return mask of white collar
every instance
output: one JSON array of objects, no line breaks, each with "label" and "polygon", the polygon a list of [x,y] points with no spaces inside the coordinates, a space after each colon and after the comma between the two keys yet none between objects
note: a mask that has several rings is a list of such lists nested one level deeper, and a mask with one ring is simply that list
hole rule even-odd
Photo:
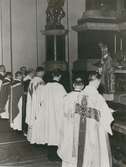
[{"label": "white collar", "polygon": [[14,79],[14,81],[20,81],[21,83],[21,80],[19,79]]},{"label": "white collar", "polygon": [[23,80],[24,81],[31,80],[32,79],[31,76],[27,75]]},{"label": "white collar", "polygon": [[2,72],[0,72],[0,75],[4,76],[4,73]]},{"label": "white collar", "polygon": [[6,77],[3,79],[10,81],[12,80]]}]

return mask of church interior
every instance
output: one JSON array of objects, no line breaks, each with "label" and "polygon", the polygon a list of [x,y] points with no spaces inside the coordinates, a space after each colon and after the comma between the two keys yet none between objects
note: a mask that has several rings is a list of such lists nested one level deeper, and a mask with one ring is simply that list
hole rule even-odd
[{"label": "church interior", "polygon": [[[70,92],[72,83],[72,79],[79,74],[85,81],[87,84],[87,77],[89,72],[96,71],[99,65],[99,61],[101,58],[101,51],[98,43],[104,43],[107,47],[110,56],[112,60],[112,73],[108,68],[106,71],[109,76],[106,86],[106,91],[104,95],[107,102],[110,107],[115,110],[114,117],[115,120],[112,125],[113,132],[113,136],[110,136],[110,142],[112,153],[113,167],[126,167],[126,0],[0,0],[0,64],[5,65],[6,69],[14,74],[19,68],[23,66],[34,69],[38,66],[43,66],[47,72],[57,69],[61,70],[63,74],[63,83],[66,89]],[[0,166],[24,166],[28,167],[32,166],[41,167],[61,167],[61,160],[49,161],[47,155],[47,150],[45,146],[34,144],[32,145],[28,143],[25,136],[20,132],[16,132],[11,129],[7,120],[0,119]]]}]

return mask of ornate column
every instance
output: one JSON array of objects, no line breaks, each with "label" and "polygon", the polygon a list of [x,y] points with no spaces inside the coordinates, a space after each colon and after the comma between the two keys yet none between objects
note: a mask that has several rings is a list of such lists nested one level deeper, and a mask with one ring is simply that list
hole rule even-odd
[{"label": "ornate column", "polygon": [[67,90],[69,90],[69,79],[68,64],[66,61],[66,54],[65,56],[66,50],[65,44],[66,42],[66,37],[67,31],[62,23],[62,19],[65,17],[65,13],[63,9],[63,8],[65,1],[66,0],[47,0],[48,4],[46,12],[46,21],[45,30],[43,31],[43,35],[45,35],[46,49],[46,60],[45,65],[46,71],[52,71],[56,69],[60,69],[62,72],[62,77],[61,81]]},{"label": "ornate column", "polygon": [[46,22],[45,31],[42,33],[45,35],[46,43],[46,67],[49,71],[54,69],[57,68],[61,69],[63,71],[67,70],[67,66],[65,60],[65,37],[67,32],[65,29],[64,25],[62,24],[62,20],[65,16],[65,13],[63,9],[64,3],[65,0],[47,0],[48,4],[46,12]]}]

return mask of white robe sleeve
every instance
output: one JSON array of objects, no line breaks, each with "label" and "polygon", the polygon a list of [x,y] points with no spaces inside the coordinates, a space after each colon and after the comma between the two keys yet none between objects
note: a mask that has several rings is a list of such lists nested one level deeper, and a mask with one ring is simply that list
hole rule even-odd
[{"label": "white robe sleeve", "polygon": [[0,80],[0,89],[1,91],[2,82],[4,81]]},{"label": "white robe sleeve", "polygon": [[88,107],[94,108],[98,110],[99,112],[100,110],[100,124],[106,132],[112,135],[111,124],[114,119],[112,115],[113,111],[107,104],[103,96],[98,93],[98,91],[90,86],[87,86],[83,92],[83,94],[87,95],[88,99],[87,97],[88,101]]},{"label": "white robe sleeve", "polygon": [[35,114],[36,108],[36,93],[34,90],[33,96],[32,94],[32,98],[28,92],[28,94],[27,98],[26,113],[26,121],[25,121],[29,126],[30,128],[33,124],[35,119],[35,116],[36,112]]},{"label": "white robe sleeve", "polygon": [[101,103],[99,102],[101,105],[100,106],[101,110],[101,114],[100,123],[104,128],[106,132],[112,135],[111,124],[114,120],[113,115],[112,117],[113,110],[110,108],[109,107],[104,99],[101,99]]},{"label": "white robe sleeve", "polygon": [[30,119],[31,121],[30,117],[31,113],[31,109],[32,105],[31,98],[30,94],[28,92],[27,97],[26,110],[26,118],[25,122],[29,125],[30,125]]}]

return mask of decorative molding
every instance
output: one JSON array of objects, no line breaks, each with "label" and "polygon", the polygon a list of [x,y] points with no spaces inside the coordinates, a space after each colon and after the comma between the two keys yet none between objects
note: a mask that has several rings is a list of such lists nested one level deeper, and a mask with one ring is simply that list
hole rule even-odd
[{"label": "decorative molding", "polygon": [[42,31],[43,36],[44,35],[49,35],[47,36],[52,35],[60,36],[65,35],[69,32],[68,31],[63,29],[64,30],[60,29],[62,30],[54,29],[52,30],[46,30]]},{"label": "decorative molding", "polygon": [[72,29],[78,32],[80,31],[95,30],[99,30],[104,31],[102,30],[115,31],[119,31],[119,27],[118,24],[108,23],[92,23],[94,22],[90,23],[92,22],[88,22],[86,23],[85,23],[81,25],[77,25],[72,27]]}]

